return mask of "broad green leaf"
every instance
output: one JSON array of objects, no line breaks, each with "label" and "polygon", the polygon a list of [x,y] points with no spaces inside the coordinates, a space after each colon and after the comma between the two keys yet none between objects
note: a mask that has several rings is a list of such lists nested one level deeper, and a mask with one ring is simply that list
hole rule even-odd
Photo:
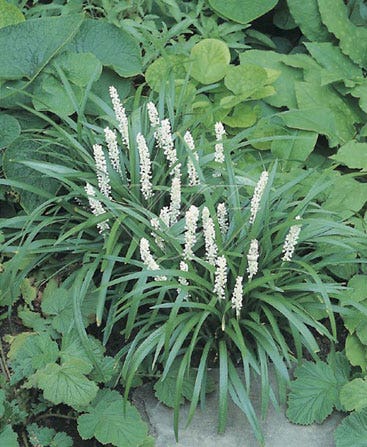
[{"label": "broad green leaf", "polygon": [[42,333],[44,334],[32,334],[24,338],[23,341],[16,350],[12,352],[12,368],[14,372],[13,380],[18,381],[32,374],[36,370],[56,361],[58,359],[59,353],[58,346],[56,342],[52,340],[48,334]]},{"label": "broad green leaf", "polygon": [[367,447],[367,410],[364,410],[360,412],[355,412],[346,417],[336,429],[334,433],[334,437],[336,445],[336,447]]},{"label": "broad green leaf", "polygon": [[345,408],[345,410],[350,411],[354,410],[359,411],[367,407],[367,381],[360,378],[356,378],[343,386],[340,392],[340,399],[342,404]]},{"label": "broad green leaf", "polygon": [[[74,324],[72,294],[71,290],[62,286],[58,287],[57,282],[51,279],[44,290],[41,306],[43,313],[52,317],[52,327],[59,332],[64,334],[69,331]],[[86,327],[90,322],[90,317],[95,314],[96,298],[96,294],[88,293],[86,298],[83,302],[81,307],[83,320]]]},{"label": "broad green leaf", "polygon": [[[312,108],[324,108],[325,112],[332,116],[333,120],[332,122],[334,127],[327,130],[326,136],[330,139],[330,145],[334,146],[334,139],[339,143],[345,143],[354,137],[355,133],[354,123],[359,122],[360,118],[353,108],[348,106],[346,101],[330,86],[324,86],[311,82],[296,82],[296,93],[298,108],[306,111]],[[330,138],[329,135],[333,136]]]},{"label": "broad green leaf", "polygon": [[119,28],[101,19],[97,20],[90,19],[86,19],[81,26],[79,31],[71,43],[68,47],[71,51],[79,53],[93,53],[103,65],[111,68],[123,77],[129,77],[141,73],[142,67],[141,55],[138,43],[132,36],[121,28]]},{"label": "broad green leaf", "polygon": [[352,365],[361,367],[362,371],[366,371],[367,365],[366,352],[366,348],[360,341],[356,335],[348,334],[345,345],[345,349],[347,357]]},{"label": "broad green leaf", "polygon": [[321,17],[319,12],[317,0],[308,0],[305,2],[302,0],[287,0],[288,6],[294,20],[298,25],[305,36],[311,41],[323,42],[324,41],[330,40],[331,37],[327,29],[321,20]]},{"label": "broad green leaf", "polygon": [[19,123],[17,119],[9,115],[0,112],[0,149],[4,148],[15,140],[20,134],[21,129]]},{"label": "broad green leaf", "polygon": [[147,69],[145,73],[145,78],[147,83],[154,91],[159,92],[163,86],[169,81],[171,75],[175,79],[184,79],[186,75],[185,63],[187,62],[187,58],[180,55],[165,55],[164,57],[160,57],[153,62]]},{"label": "broad green leaf", "polygon": [[340,163],[347,166],[352,169],[360,169],[367,170],[367,143],[360,143],[354,140],[351,140],[346,144],[339,148],[338,153],[330,157]]},{"label": "broad green leaf", "polygon": [[41,176],[40,173],[25,165],[19,162],[32,160],[43,161],[48,161],[53,151],[61,152],[59,147],[51,146],[46,142],[44,143],[38,141],[23,139],[16,139],[6,150],[3,157],[3,167],[6,178],[10,180],[16,180],[25,184],[25,189],[15,189],[19,192],[21,204],[26,212],[30,212],[45,201],[44,197],[26,190],[26,185],[33,186],[45,192],[46,197],[50,194],[55,194],[59,187],[59,183],[53,179]]},{"label": "broad green leaf", "polygon": [[[62,117],[68,116],[76,112],[76,108],[71,99],[66,92],[64,87],[60,80],[50,74],[44,73],[39,76],[35,82],[33,93],[32,101],[35,109],[39,111],[50,111]],[[73,91],[78,103],[80,103],[82,96],[82,91],[76,87],[74,87]]]},{"label": "broad green leaf", "polygon": [[340,41],[339,45],[344,54],[348,55],[354,62],[362,66],[367,66],[367,53],[366,49],[367,35],[367,29],[364,27],[358,27],[351,22],[348,16],[348,10],[343,0],[318,0],[320,14],[322,21],[326,26],[330,32],[334,34]]},{"label": "broad green leaf", "polygon": [[[367,112],[367,83],[365,80],[358,83],[360,84],[356,86],[350,90],[350,94],[354,97],[359,99],[359,105],[361,109],[365,112]],[[362,130],[360,135],[364,136],[366,135],[362,135]]]},{"label": "broad green leaf", "polygon": [[354,277],[349,280],[348,285],[349,291],[348,289],[345,293],[348,297],[355,301],[360,302],[367,299],[367,275],[355,275]]},{"label": "broad green leaf", "polygon": [[26,307],[22,308],[18,308],[18,316],[22,321],[23,325],[34,330],[34,331],[38,333],[47,332],[52,332],[52,336],[57,334],[50,328],[51,323],[52,322],[42,317],[39,312],[34,312]]},{"label": "broad green leaf", "polygon": [[23,299],[28,306],[32,306],[32,302],[37,296],[37,288],[33,286],[31,280],[28,278],[24,278],[20,286],[20,289],[22,296]]},{"label": "broad green leaf", "polygon": [[267,69],[273,69],[280,73],[280,75],[274,82],[275,94],[265,99],[266,102],[276,107],[281,107],[285,106],[289,108],[295,108],[297,105],[295,91],[295,82],[303,80],[303,75],[302,70],[286,65],[288,56],[271,51],[255,50],[249,50],[244,52],[240,56],[241,64],[255,64]]},{"label": "broad green leaf", "polygon": [[42,427],[34,423],[27,426],[27,430],[32,447],[73,447],[73,439],[64,432],[60,432],[56,433],[54,429],[46,427]]},{"label": "broad green leaf", "polygon": [[35,77],[42,69],[72,38],[78,30],[81,24],[83,19],[81,15],[72,15],[68,16],[52,17],[31,19],[19,24],[0,29],[0,79],[17,79],[26,78],[31,79]]},{"label": "broad green leaf", "polygon": [[15,433],[10,425],[6,425],[4,429],[0,432],[0,445],[5,447],[19,447],[18,439],[18,435]]},{"label": "broad green leaf", "polygon": [[357,212],[363,207],[367,200],[367,184],[359,182],[351,177],[344,175],[345,176],[340,176],[331,189],[330,193],[322,206],[326,209],[337,213],[344,218],[348,218]]},{"label": "broad green leaf", "polygon": [[275,7],[279,0],[257,0],[256,2],[252,0],[209,0],[210,6],[220,15],[228,19],[244,24],[246,24],[263,15]]},{"label": "broad green leaf", "polygon": [[54,59],[53,64],[57,64],[63,71],[70,82],[80,87],[84,87],[89,83],[91,79],[97,80],[100,76],[102,72],[102,64],[93,53],[75,53],[68,51],[63,53]]},{"label": "broad green leaf", "polygon": [[203,84],[209,84],[222,80],[227,71],[230,61],[230,54],[228,46],[223,41],[216,39],[203,39],[192,48],[190,56],[191,65],[190,66],[190,74],[194,79]]},{"label": "broad green leaf", "polygon": [[[164,380],[158,380],[154,385],[155,394],[156,398],[167,406],[173,408],[175,404],[175,400],[177,377],[180,365],[180,361],[175,361],[173,364]],[[195,382],[195,375],[191,374],[190,376],[185,377],[182,390],[183,395],[180,400],[180,403],[183,403],[184,398],[191,400],[194,388]]]},{"label": "broad green leaf", "polygon": [[242,65],[228,67],[224,80],[225,86],[236,95],[240,95],[244,99],[251,96],[259,89],[263,86],[268,83],[268,76],[266,70],[259,66],[251,64],[240,64]]},{"label": "broad green leaf", "polygon": [[284,140],[281,139],[272,141],[271,146],[271,151],[277,158],[289,161],[305,161],[313,150],[317,141],[318,133],[299,130],[286,129],[288,130],[288,134]]},{"label": "broad green leaf", "polygon": [[10,25],[14,25],[21,22],[25,21],[25,18],[21,11],[14,5],[10,4],[5,0],[0,0],[0,28],[2,28]]},{"label": "broad green leaf", "polygon": [[306,47],[313,57],[321,66],[325,68],[325,71],[322,71],[322,84],[330,83],[339,81],[343,81],[346,79],[363,79],[363,74],[360,67],[352,62],[351,59],[343,54],[338,46],[334,45],[330,42],[305,42]]},{"label": "broad green leaf", "polygon": [[96,396],[98,389],[97,385],[93,382],[86,378],[85,374],[90,372],[91,367],[82,362],[75,360],[71,360],[60,365],[58,364],[49,364],[44,368],[36,372],[33,379],[39,388],[43,390],[44,398],[52,402],[57,405],[63,403],[67,404],[76,409],[88,405]]},{"label": "broad green leaf", "polygon": [[100,390],[95,400],[89,408],[88,412],[78,417],[78,431],[82,439],[90,439],[94,437],[103,444],[110,443],[118,447],[138,447],[146,441],[147,435],[147,426],[142,420],[137,410],[128,401],[125,405],[123,398],[117,391],[107,390]]},{"label": "broad green leaf", "polygon": [[234,108],[230,115],[225,116],[221,121],[225,124],[231,127],[235,127],[242,128],[250,127],[256,123],[258,115],[255,108],[248,104],[237,104]]},{"label": "broad green leaf", "polygon": [[321,361],[316,362],[318,363],[306,362],[296,370],[295,374],[297,379],[291,383],[290,387],[291,391],[288,397],[288,408],[286,413],[289,421],[299,424],[308,425],[315,422],[320,423],[324,421],[332,412],[335,405],[338,401],[338,383],[332,368],[327,364]]},{"label": "broad green leaf", "polygon": [[281,2],[275,10],[273,17],[273,21],[274,25],[281,29],[286,30],[291,30],[297,27],[297,25],[292,16],[290,13],[288,6],[286,2],[282,3]]}]

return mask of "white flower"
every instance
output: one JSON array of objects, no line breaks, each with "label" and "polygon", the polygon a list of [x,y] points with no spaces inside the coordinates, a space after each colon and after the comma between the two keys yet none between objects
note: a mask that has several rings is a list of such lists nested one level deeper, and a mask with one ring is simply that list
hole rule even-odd
[{"label": "white flower", "polygon": [[224,135],[226,134],[223,124],[220,122],[216,122],[215,125],[215,129],[216,139],[218,142],[222,140]]},{"label": "white flower", "polygon": [[153,102],[148,102],[147,104],[147,108],[149,120],[152,127],[154,128],[159,126],[160,122],[159,115],[156,107]]},{"label": "white flower", "polygon": [[227,281],[227,265],[225,256],[221,256],[217,258],[216,263],[217,267],[215,272],[215,276],[214,293],[216,293],[219,299],[225,299],[225,292]]},{"label": "white flower", "polygon": [[202,211],[202,218],[204,237],[205,241],[206,259],[210,264],[215,265],[218,250],[215,239],[215,229],[213,221],[210,215],[208,207],[204,207]]},{"label": "white flower", "polygon": [[172,180],[171,188],[170,193],[170,222],[172,225],[175,224],[180,213],[181,203],[181,182],[180,165],[177,165],[178,170],[176,172]]},{"label": "white flower", "polygon": [[[88,198],[89,204],[93,214],[97,216],[104,214],[106,211],[103,206],[101,202],[97,199],[94,197],[96,196],[94,188],[88,182],[84,188],[88,196]],[[109,229],[108,221],[106,220],[102,222],[97,224],[100,233],[102,233]]]},{"label": "white flower", "polygon": [[233,294],[231,300],[232,304],[232,308],[235,309],[236,313],[236,317],[239,318],[241,309],[242,309],[243,291],[243,287],[242,283],[243,281],[243,277],[238,276],[236,279],[235,286],[233,292]]},{"label": "white flower", "polygon": [[[191,159],[189,158],[187,163],[187,167],[189,180],[189,184],[190,186],[194,186],[199,185],[200,182],[198,176],[196,169]],[[187,130],[184,136],[184,140],[196,161],[199,161],[199,157],[197,153],[196,151],[195,153],[195,146],[193,138],[190,132],[188,131]]]},{"label": "white flower", "polygon": [[105,156],[101,145],[95,144],[93,147],[94,156],[97,175],[98,183],[99,188],[101,193],[107,197],[107,198],[111,199],[111,189],[110,182]]},{"label": "white flower", "polygon": [[163,250],[164,248],[164,239],[156,234],[157,231],[161,231],[159,220],[157,217],[150,219],[151,226],[155,231],[156,232],[151,232],[151,235],[156,238],[155,239],[156,244]]},{"label": "white flower", "polygon": [[267,184],[268,180],[268,173],[267,171],[263,171],[257,184],[254,191],[250,206],[250,213],[251,211],[249,222],[251,224],[253,224],[255,220],[257,213],[259,209],[261,199]]},{"label": "white flower", "polygon": [[[283,246],[282,253],[284,254],[282,258],[283,261],[291,261],[292,257],[294,253],[295,247],[298,241],[299,236],[301,229],[301,225],[294,225],[292,226],[291,226],[289,231],[287,235]],[[300,216],[296,216],[295,220],[300,220],[301,218]]]},{"label": "white flower", "polygon": [[160,125],[156,131],[154,135],[157,140],[157,144],[160,149],[162,149],[168,161],[170,170],[174,165],[176,165],[174,169],[171,171],[171,175],[176,175],[180,168],[177,168],[177,160],[177,156],[171,131],[171,127],[170,123],[168,119],[165,119],[160,122]]},{"label": "white flower", "polygon": [[120,165],[120,156],[117,142],[116,133],[113,131],[108,127],[107,126],[104,130],[105,138],[109,153],[109,158],[112,166],[114,170],[115,170],[121,175],[123,174],[122,173]]},{"label": "white flower", "polygon": [[185,245],[183,253],[183,257],[188,260],[192,259],[193,255],[193,247],[196,242],[196,235],[197,223],[199,216],[199,211],[196,206],[192,205],[185,213]]},{"label": "white flower", "polygon": [[[156,262],[151,254],[150,249],[149,242],[147,239],[143,238],[140,241],[140,252],[141,258],[148,270],[152,270],[154,271],[161,270],[159,266]],[[167,279],[165,276],[155,276],[155,280],[159,281],[163,281]]]},{"label": "white flower", "polygon": [[159,216],[163,223],[168,227],[170,226],[170,209],[166,206],[161,209],[160,214]]},{"label": "white flower", "polygon": [[150,199],[153,195],[151,179],[152,176],[151,171],[151,163],[149,151],[144,137],[140,132],[136,138],[139,153],[140,163],[140,177],[141,191],[145,199]]},{"label": "white flower", "polygon": [[[182,261],[180,263],[180,270],[186,272],[188,272],[188,265],[186,262]],[[184,286],[188,286],[189,284],[188,280],[187,279],[183,277],[179,277],[178,280],[179,283]],[[177,290],[178,295],[181,291],[181,290],[179,287]],[[185,298],[189,297],[188,296],[188,294],[186,294]]]},{"label": "white flower", "polygon": [[247,255],[248,265],[247,269],[248,275],[248,279],[251,280],[253,276],[257,273],[258,269],[259,247],[259,245],[257,239],[252,239],[254,240],[251,240],[249,251]]},{"label": "white flower", "polygon": [[[159,218],[155,217],[150,220],[151,225],[155,232],[151,232],[151,235],[155,237],[155,241],[158,246],[163,250],[164,248],[164,239],[156,234],[157,230],[158,231],[164,232],[169,226],[170,222],[170,211],[168,207],[163,207],[160,212]],[[162,222],[163,224],[163,229],[162,226]]]},{"label": "white flower", "polygon": [[226,234],[228,230],[228,214],[225,203],[219,203],[217,206],[217,215],[218,221],[222,236],[224,237]]},{"label": "white flower", "polygon": [[128,121],[125,109],[122,105],[117,91],[115,87],[111,86],[110,85],[109,90],[110,96],[112,101],[113,107],[118,124],[118,128],[121,135],[122,140],[128,149],[129,147],[129,136]]}]

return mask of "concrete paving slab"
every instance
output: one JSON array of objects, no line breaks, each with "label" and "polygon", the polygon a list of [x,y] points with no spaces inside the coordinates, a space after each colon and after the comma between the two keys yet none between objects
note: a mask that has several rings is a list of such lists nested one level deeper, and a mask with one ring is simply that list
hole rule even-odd
[{"label": "concrete paving slab", "polygon": [[[205,412],[198,408],[192,421],[188,428],[185,428],[188,413],[189,405],[183,405],[180,414],[180,420],[179,443],[175,441],[173,430],[173,411],[157,400],[150,384],[136,389],[133,395],[133,400],[151,427],[151,434],[156,438],[156,447],[258,447],[259,445],[246,418],[240,410],[231,402],[229,404],[227,429],[225,433],[220,435],[217,432],[217,412],[218,398],[216,393],[211,393],[207,398]],[[343,417],[340,413],[333,413],[322,425],[301,426],[290,423],[283,412],[279,412],[270,405],[267,419],[263,424],[265,439],[265,447],[331,447],[335,446],[333,435],[334,430]],[[260,402],[259,393],[255,392],[252,398],[255,409],[260,411]]]}]

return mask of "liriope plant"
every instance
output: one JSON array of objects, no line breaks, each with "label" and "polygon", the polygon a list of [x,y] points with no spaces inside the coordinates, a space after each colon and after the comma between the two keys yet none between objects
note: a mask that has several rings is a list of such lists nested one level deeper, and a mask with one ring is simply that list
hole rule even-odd
[{"label": "liriope plant", "polygon": [[[316,332],[335,342],[337,334],[335,315],[339,296],[343,289],[327,275],[326,266],[331,257],[322,244],[327,242],[332,251],[332,262],[342,262],[346,252],[356,252],[362,235],[342,223],[334,221],[331,214],[323,211],[316,198],[328,186],[323,178],[304,194],[300,194],[298,186],[307,173],[283,185],[278,180],[276,163],[264,170],[257,179],[248,177],[248,184],[239,183],[244,174],[235,167],[242,154],[227,135],[221,122],[216,123],[212,143],[201,137],[197,145],[190,130],[180,128],[173,134],[170,121],[161,116],[152,101],[145,106],[148,119],[146,136],[128,118],[112,86],[110,90],[122,148],[118,149],[117,134],[105,128],[106,146],[94,145],[96,187],[85,185],[91,211],[100,218],[98,228],[108,247],[114,247],[119,235],[130,240],[120,251],[108,255],[117,270],[109,269],[100,290],[120,290],[120,296],[114,295],[110,305],[105,330],[106,341],[114,326],[120,325],[124,341],[119,354],[123,363],[121,375],[128,393],[140,368],[148,363],[153,373],[160,369],[162,373],[159,382],[164,385],[168,375],[175,371],[174,422],[176,437],[178,433],[179,404],[186,395],[185,380],[193,380],[189,417],[190,421],[200,400],[204,400],[209,368],[218,369],[218,428],[221,433],[226,427],[228,396],[246,415],[261,445],[264,441],[258,417],[251,402],[250,393],[253,375],[260,376],[262,394],[262,416],[266,414],[269,402],[278,406],[277,392],[269,385],[269,367],[274,368],[280,390],[288,380],[288,368],[308,350],[314,358],[319,349],[315,336]],[[96,319],[101,323],[106,293],[102,294]],[[119,177],[124,189],[114,190],[111,175]]]}]

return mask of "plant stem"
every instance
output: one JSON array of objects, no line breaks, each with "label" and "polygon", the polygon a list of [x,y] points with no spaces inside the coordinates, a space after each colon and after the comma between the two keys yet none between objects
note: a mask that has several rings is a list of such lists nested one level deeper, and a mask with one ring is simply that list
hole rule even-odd
[{"label": "plant stem", "polygon": [[22,431],[22,439],[25,447],[29,447],[28,441],[27,438],[25,431]]},{"label": "plant stem", "polygon": [[2,342],[0,338],[0,347],[1,361],[1,365],[5,375],[7,376],[7,379],[9,382],[10,378],[10,372],[7,365],[6,358],[4,352]]},{"label": "plant stem", "polygon": [[48,418],[53,417],[70,420],[76,420],[76,417],[72,416],[65,415],[57,413],[45,413],[35,418],[35,421],[37,421]]}]

